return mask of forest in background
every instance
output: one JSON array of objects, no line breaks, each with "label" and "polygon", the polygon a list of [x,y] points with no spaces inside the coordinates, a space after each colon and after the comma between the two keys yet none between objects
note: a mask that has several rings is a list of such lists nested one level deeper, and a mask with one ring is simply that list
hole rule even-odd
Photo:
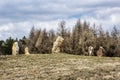
[{"label": "forest in background", "polygon": [[95,24],[92,26],[90,26],[90,23],[85,21],[83,22],[80,21],[80,18],[73,27],[71,31],[65,24],[65,21],[61,21],[58,26],[57,31],[51,30],[47,31],[46,29],[35,29],[35,27],[32,27],[28,37],[25,37],[25,36],[21,39],[12,39],[12,37],[10,37],[4,41],[2,39],[0,42],[0,53],[3,55],[12,54],[12,48],[13,42],[17,41],[19,44],[19,49],[20,47],[19,53],[22,54],[24,53],[24,47],[28,46],[29,48],[30,53],[31,53],[38,54],[36,53],[42,54],[46,54],[44,53],[50,54],[53,46],[54,41],[56,40],[57,36],[62,36],[64,39],[64,41],[61,47],[61,52],[64,53],[79,55],[85,55],[87,51],[88,53],[88,48],[89,46],[93,46],[94,48],[94,54],[96,57],[96,53],[100,46],[102,46],[105,50],[105,56],[114,57],[120,57],[120,31],[115,25],[111,31],[105,31],[102,27]]}]

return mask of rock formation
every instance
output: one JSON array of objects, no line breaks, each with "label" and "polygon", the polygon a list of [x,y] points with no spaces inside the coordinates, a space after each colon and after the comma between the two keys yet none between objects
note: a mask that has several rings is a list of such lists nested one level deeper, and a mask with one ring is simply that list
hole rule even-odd
[{"label": "rock formation", "polygon": [[19,49],[18,42],[14,42],[12,48],[12,55],[16,55],[19,54]]},{"label": "rock formation", "polygon": [[105,52],[104,48],[101,46],[100,46],[98,51],[97,52],[97,56],[100,57],[104,56],[104,52]]},{"label": "rock formation", "polygon": [[93,52],[93,48],[94,47],[90,46],[88,48],[88,54],[89,56],[93,56],[94,55]]},{"label": "rock formation", "polygon": [[61,36],[58,36],[56,40],[53,45],[52,52],[53,53],[59,53],[60,51],[60,47],[62,44],[64,40]]},{"label": "rock formation", "polygon": [[25,55],[29,55],[30,53],[29,52],[29,48],[27,47],[25,47]]}]

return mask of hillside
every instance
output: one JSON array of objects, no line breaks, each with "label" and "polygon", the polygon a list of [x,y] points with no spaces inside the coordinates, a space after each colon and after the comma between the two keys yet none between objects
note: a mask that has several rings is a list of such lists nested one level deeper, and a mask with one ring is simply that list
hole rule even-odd
[{"label": "hillside", "polygon": [[0,59],[0,80],[120,80],[120,58],[114,57],[99,57],[81,56],[77,55],[61,54],[32,54],[28,56],[23,55],[13,56],[10,55],[6,56],[1,56]]}]

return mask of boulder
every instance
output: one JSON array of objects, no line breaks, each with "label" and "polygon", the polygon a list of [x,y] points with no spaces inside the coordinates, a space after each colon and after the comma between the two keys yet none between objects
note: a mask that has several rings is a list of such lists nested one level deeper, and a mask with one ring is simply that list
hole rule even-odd
[{"label": "boulder", "polygon": [[16,55],[19,54],[19,49],[18,42],[14,42],[12,48],[12,55]]},{"label": "boulder", "polygon": [[100,57],[104,56],[104,51],[105,51],[103,47],[101,46],[100,46],[98,51],[97,52],[97,56]]},{"label": "boulder", "polygon": [[30,53],[29,52],[29,48],[27,47],[25,47],[25,55],[29,55]]},{"label": "boulder", "polygon": [[62,44],[64,40],[65,39],[60,36],[58,36],[56,40],[53,44],[52,53],[59,53],[60,51],[60,47]]},{"label": "boulder", "polygon": [[89,56],[93,56],[94,55],[93,52],[93,48],[94,47],[90,46],[88,48],[88,54]]}]

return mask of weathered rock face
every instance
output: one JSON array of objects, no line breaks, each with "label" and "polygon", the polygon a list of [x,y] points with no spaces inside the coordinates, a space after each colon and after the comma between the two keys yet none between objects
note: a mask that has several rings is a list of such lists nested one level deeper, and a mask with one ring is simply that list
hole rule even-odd
[{"label": "weathered rock face", "polygon": [[93,56],[94,55],[93,52],[93,48],[94,47],[90,46],[88,48],[88,54],[89,56]]},{"label": "weathered rock face", "polygon": [[29,52],[29,48],[27,47],[25,47],[25,55],[29,55],[30,53]]},{"label": "weathered rock face", "polygon": [[58,36],[56,40],[53,45],[52,52],[53,53],[59,53],[60,51],[60,47],[62,44],[64,40],[61,36]]},{"label": "weathered rock face", "polygon": [[97,56],[100,57],[104,56],[104,51],[105,51],[103,47],[101,45],[99,49],[97,52]]},{"label": "weathered rock face", "polygon": [[19,49],[18,42],[14,42],[12,48],[12,55],[16,55],[19,54]]}]

